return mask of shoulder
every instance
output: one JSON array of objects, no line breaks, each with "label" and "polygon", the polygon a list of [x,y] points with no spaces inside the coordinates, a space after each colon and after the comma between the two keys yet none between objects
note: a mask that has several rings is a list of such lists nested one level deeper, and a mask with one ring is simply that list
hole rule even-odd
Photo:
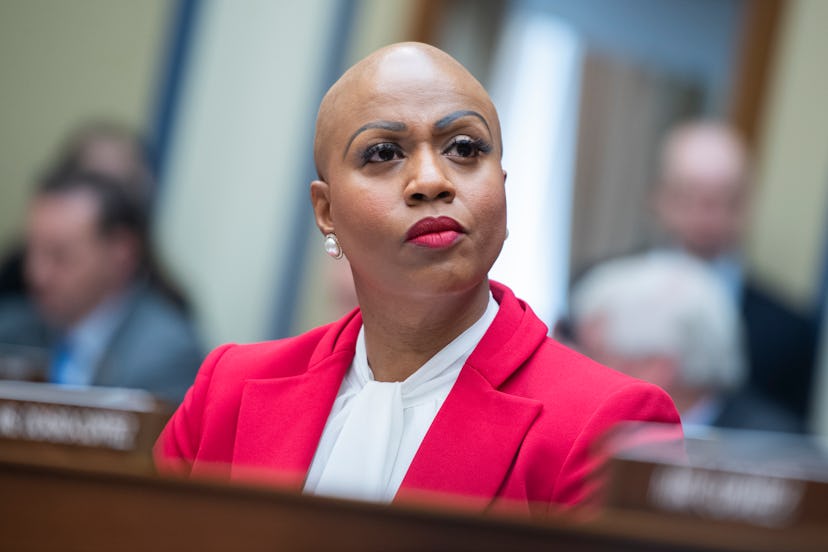
[{"label": "shoulder", "polygon": [[780,297],[774,294],[766,287],[754,280],[747,280],[744,285],[741,306],[742,312],[747,324],[772,326],[775,331],[795,330],[802,333],[809,332],[815,333],[817,321],[813,314],[796,310],[793,306],[788,304]]},{"label": "shoulder", "polygon": [[338,354],[345,354],[352,357],[358,333],[362,323],[361,314],[357,308],[337,321],[317,327],[297,336],[275,340],[244,345],[233,345],[222,347],[221,359],[216,361],[216,371],[231,371],[234,377],[245,379],[283,377],[299,375],[318,363]]},{"label": "shoulder", "polygon": [[140,291],[131,299],[123,320],[113,337],[110,347],[110,355],[114,355],[120,362],[128,363],[136,359],[142,365],[159,366],[158,370],[166,369],[170,363],[178,364],[197,365],[203,357],[203,350],[193,324],[178,308],[154,291],[149,289]]},{"label": "shoulder", "polygon": [[650,422],[672,424],[680,424],[680,418],[671,398],[664,390],[652,384],[626,375],[598,363],[558,343],[549,338],[538,350],[505,390],[541,402],[542,408],[534,429],[539,436],[554,436],[555,443],[548,445],[560,450],[566,450],[581,443],[590,443],[620,422]]},{"label": "shoulder", "polygon": [[330,326],[323,326],[296,337],[272,341],[243,345],[227,344],[214,349],[203,362],[192,386],[159,438],[156,448],[156,460],[163,469],[190,469],[180,464],[180,460],[193,461],[201,448],[202,439],[207,435],[213,447],[205,458],[210,461],[210,454],[218,455],[213,460],[228,461],[227,454],[234,449],[232,445],[235,435],[235,426],[246,381],[254,379],[269,379],[287,377],[306,371],[312,362],[314,353],[325,336],[330,334]]},{"label": "shoulder", "polygon": [[299,374],[307,370],[314,352],[322,339],[331,327],[329,325],[316,328],[298,336],[276,340],[240,345],[236,344],[224,345],[212,353],[208,358],[214,357],[215,371],[222,373],[228,373],[231,377],[243,380],[254,378],[285,377]]},{"label": "shoulder", "polygon": [[596,489],[586,476],[597,468],[603,460],[596,446],[607,432],[620,423],[637,421],[670,424],[669,439],[679,439],[681,433],[679,416],[669,396],[658,387],[608,368],[548,337],[521,368],[503,386],[502,391],[541,403],[540,412],[524,441],[524,457],[535,480],[545,482],[544,498],[554,503],[575,504],[587,499]]},{"label": "shoulder", "polygon": [[619,394],[654,394],[659,396],[666,395],[662,390],[651,384],[631,377],[603,365],[559,343],[551,338],[547,338],[530,358],[524,367],[517,375],[512,387],[552,408],[565,408],[568,404],[576,403],[580,405],[579,411],[583,413],[588,405],[598,405]]},{"label": "shoulder", "polygon": [[192,325],[188,317],[176,306],[159,293],[151,289],[145,289],[140,291],[132,298],[125,323],[128,326],[141,327],[142,332],[150,332],[155,334],[176,335],[192,333]]},{"label": "shoulder", "polygon": [[0,342],[18,344],[16,345],[48,346],[48,330],[45,323],[30,300],[24,296],[10,294],[0,298]]}]

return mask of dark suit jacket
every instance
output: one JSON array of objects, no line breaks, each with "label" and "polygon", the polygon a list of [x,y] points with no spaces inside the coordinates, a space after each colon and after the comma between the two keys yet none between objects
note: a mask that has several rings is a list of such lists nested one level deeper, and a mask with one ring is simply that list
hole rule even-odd
[{"label": "dark suit jacket", "polygon": [[[193,380],[203,356],[192,327],[180,311],[157,292],[145,285],[140,285],[129,299],[126,315],[111,338],[95,371],[93,385],[137,388],[144,389],[174,404],[179,404]],[[48,349],[53,346],[54,336],[28,299],[19,296],[5,299],[0,305],[0,343],[32,346]]]},{"label": "dark suit jacket", "polygon": [[748,388],[731,395],[725,399],[722,409],[711,425],[718,427],[732,429],[743,429],[791,433],[802,433],[805,429],[803,423],[791,413],[765,398],[758,391]]},{"label": "dark suit jacket", "polygon": [[769,399],[793,413],[803,422],[808,416],[818,337],[818,325],[814,316],[798,313],[777,299],[755,282],[747,281],[744,288],[741,306],[747,343],[747,354],[750,368],[749,384]]},{"label": "dark suit jacket", "polygon": [[[584,500],[590,491],[587,478],[595,464],[593,445],[607,429],[626,419],[669,423],[671,437],[681,436],[678,416],[670,398],[661,389],[602,366],[548,338],[546,326],[509,289],[492,282],[492,292],[500,307],[495,319],[461,371],[458,378],[417,451],[394,501],[428,491],[460,495],[481,506],[503,502],[544,513],[553,504],[574,504]],[[301,489],[340,385],[353,359],[357,337],[363,319],[357,309],[339,321],[293,338],[249,345],[224,345],[206,359],[192,388],[156,444],[156,462],[163,470],[240,479],[267,473],[290,487]]]}]

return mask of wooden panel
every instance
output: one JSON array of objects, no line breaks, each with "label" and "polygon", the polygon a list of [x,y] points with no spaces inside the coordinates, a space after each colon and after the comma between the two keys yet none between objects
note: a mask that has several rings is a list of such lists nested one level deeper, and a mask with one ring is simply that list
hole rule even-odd
[{"label": "wooden panel", "polygon": [[739,129],[750,146],[756,147],[761,131],[761,117],[777,41],[778,30],[787,5],[783,0],[752,0],[744,3],[744,19],[736,78],[731,104],[731,121]]}]

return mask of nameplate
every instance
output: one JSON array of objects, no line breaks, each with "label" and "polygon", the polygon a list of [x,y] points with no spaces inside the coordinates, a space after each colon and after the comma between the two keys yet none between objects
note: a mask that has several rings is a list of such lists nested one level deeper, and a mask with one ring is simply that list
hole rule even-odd
[{"label": "nameplate", "polygon": [[61,459],[71,462],[73,457],[87,461],[93,452],[108,464],[116,462],[118,455],[140,460],[141,465],[151,465],[151,448],[167,417],[167,409],[146,392],[132,389],[94,388],[67,388],[62,386],[24,382],[0,382],[0,436],[2,455],[35,462],[59,452]]},{"label": "nameplate", "polygon": [[[732,437],[732,441],[714,454],[715,443],[703,443],[703,454],[698,454],[698,442],[688,440],[688,458],[682,462],[650,460],[627,451],[610,461],[610,480],[608,488],[608,506],[619,509],[642,510],[677,516],[776,529],[807,526],[828,526],[828,479],[821,470],[803,469],[806,464],[817,464],[800,456],[800,462],[773,460],[771,451],[757,456],[750,462],[739,456],[739,437]],[[772,447],[775,436],[767,436],[768,444]]]}]

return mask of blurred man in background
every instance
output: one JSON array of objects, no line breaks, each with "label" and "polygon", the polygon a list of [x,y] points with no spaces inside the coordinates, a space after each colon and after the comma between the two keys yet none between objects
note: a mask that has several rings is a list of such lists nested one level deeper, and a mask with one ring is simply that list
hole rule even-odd
[{"label": "blurred man in background", "polygon": [[154,183],[139,139],[126,128],[110,123],[93,123],[71,134],[51,172],[40,184],[27,212],[25,246],[10,256],[6,272],[14,276],[5,281],[21,283],[7,288],[0,303],[0,343],[49,349],[51,361],[46,379],[57,383],[133,387],[146,389],[169,401],[177,404],[192,381],[201,359],[200,348],[185,311],[183,295],[162,276],[153,258],[148,235],[149,204]]},{"label": "blurred man in background", "polygon": [[44,179],[32,201],[27,215],[25,275],[29,295],[26,299],[5,301],[0,308],[0,342],[51,348],[52,352],[48,378],[52,382],[74,385],[97,385],[142,388],[172,402],[179,401],[192,381],[201,359],[200,349],[190,325],[180,311],[149,283],[147,269],[146,213],[141,201],[129,193],[130,186],[95,173],[59,172]]},{"label": "blurred man in background", "polygon": [[714,121],[692,121],[675,127],[664,141],[661,153],[659,179],[654,200],[657,216],[671,247],[688,253],[703,261],[716,275],[741,313],[745,329],[747,359],[749,368],[748,379],[755,392],[763,394],[804,420],[808,414],[810,386],[815,358],[816,334],[815,318],[797,313],[771,294],[746,274],[741,248],[750,208],[751,176],[750,157],[743,141],[733,129],[723,123]]},{"label": "blurred man in background", "polygon": [[[69,133],[62,143],[54,161],[51,165],[53,172],[90,172],[109,176],[133,188],[130,192],[134,194],[142,201],[149,202],[154,191],[154,179],[150,168],[146,149],[138,135],[129,128],[114,121],[100,120],[83,124]],[[25,251],[24,244],[20,243],[10,248],[5,254],[0,262],[0,295],[25,294],[24,261]]]},{"label": "blurred man in background", "polygon": [[641,254],[609,261],[592,269],[572,290],[571,313],[576,343],[584,353],[615,369],[658,385],[671,395],[686,425],[797,432],[802,429],[796,418],[749,390],[740,389],[745,375],[740,319],[734,304],[728,297],[724,288],[701,262],[679,251]]}]

